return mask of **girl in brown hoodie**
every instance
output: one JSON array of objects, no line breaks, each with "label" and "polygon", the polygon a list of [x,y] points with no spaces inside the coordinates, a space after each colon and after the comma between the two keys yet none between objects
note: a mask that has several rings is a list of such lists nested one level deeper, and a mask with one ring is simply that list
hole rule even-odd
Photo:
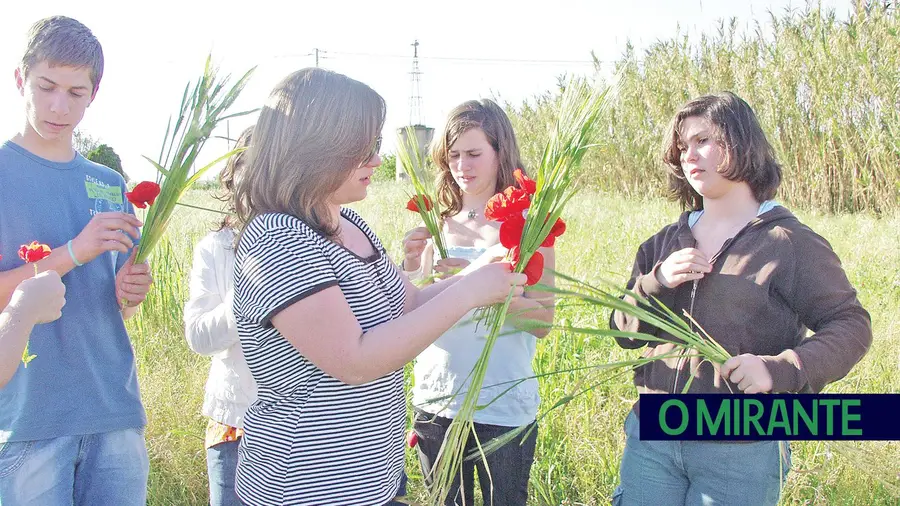
[{"label": "girl in brown hoodie", "polygon": [[[680,393],[693,374],[690,393],[766,393],[819,392],[827,384],[843,377],[866,353],[872,341],[871,322],[828,242],[803,224],[792,213],[772,200],[782,179],[780,167],[752,109],[744,100],[729,92],[699,97],[686,104],[675,116],[665,140],[664,154],[671,193],[687,211],[676,221],[640,245],[627,288],[645,297],[654,297],[678,314],[685,310],[734,357],[719,370],[691,355],[656,360],[636,370],[635,382],[640,393]],[[790,465],[790,447],[783,442],[728,443],[700,441],[640,441],[638,403],[625,423],[627,439],[620,470],[621,484],[612,497],[614,505],[756,505],[776,504]],[[652,326],[616,311],[609,322],[613,328],[675,339]],[[646,347],[644,357],[672,353],[675,345],[620,338],[619,345],[626,348]],[[815,333],[806,338],[807,328]]]}]

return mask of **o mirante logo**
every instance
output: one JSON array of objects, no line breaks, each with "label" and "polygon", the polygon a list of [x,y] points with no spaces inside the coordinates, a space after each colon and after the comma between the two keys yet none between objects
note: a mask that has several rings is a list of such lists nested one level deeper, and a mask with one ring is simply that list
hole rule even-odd
[{"label": "o mirante logo", "polygon": [[790,394],[756,395],[685,394],[681,395],[640,394],[640,432],[642,440],[838,440],[900,440],[900,424],[896,424],[888,414],[900,403],[900,394]]}]

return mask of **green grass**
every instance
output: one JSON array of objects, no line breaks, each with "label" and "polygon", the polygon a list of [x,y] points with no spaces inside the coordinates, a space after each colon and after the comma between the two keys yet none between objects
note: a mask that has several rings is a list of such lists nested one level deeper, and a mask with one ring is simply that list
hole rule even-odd
[{"label": "green grass", "polygon": [[[141,389],[149,420],[147,442],[151,457],[149,505],[205,505],[207,498],[203,433],[206,423],[200,412],[209,359],[192,353],[185,343],[181,321],[193,244],[215,224],[217,214],[179,207],[163,246],[152,258],[155,286],[139,314],[128,323],[138,360]],[[624,444],[622,424],[637,394],[628,375],[606,383],[554,413],[540,427],[536,459],[531,476],[530,505],[607,504],[618,479],[618,466]],[[900,215],[825,215],[795,210],[801,219],[831,242],[872,317],[876,336],[871,351],[847,377],[829,387],[829,392],[900,392],[898,361],[900,346],[900,256]],[[557,266],[562,271],[588,281],[601,278],[625,282],[638,244],[677,217],[677,208],[661,200],[643,200],[598,193],[582,193],[566,208],[567,232],[557,243]],[[889,505],[900,501],[848,459],[818,441],[793,443],[793,468],[785,492],[784,505]],[[638,351],[621,350],[608,340],[555,333],[540,341],[534,365],[538,373],[635,357]],[[394,259],[400,258],[400,241],[406,230],[417,225],[417,215],[403,209],[408,196],[403,186],[381,183],[372,186],[368,199],[354,206],[373,227]],[[544,408],[559,398],[589,384],[595,376],[583,372],[550,376],[540,386]],[[895,443],[869,442],[856,444],[874,464],[892,469],[900,459],[900,447]],[[609,315],[565,308],[557,313],[558,320],[605,326]],[[409,451],[407,470],[411,477],[411,499],[420,500],[425,496],[415,456]],[[202,192],[192,192],[185,202],[210,207],[219,204]]]}]

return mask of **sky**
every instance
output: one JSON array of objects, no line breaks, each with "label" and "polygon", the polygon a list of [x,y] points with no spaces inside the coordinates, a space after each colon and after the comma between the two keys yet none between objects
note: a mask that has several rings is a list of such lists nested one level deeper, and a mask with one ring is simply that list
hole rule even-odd
[{"label": "sky", "polygon": [[[8,139],[24,125],[23,101],[15,86],[14,75],[27,29],[35,20],[58,14],[74,17],[89,27],[104,46],[105,71],[98,94],[78,128],[114,148],[132,180],[156,179],[156,170],[141,155],[157,159],[169,117],[175,113],[186,84],[199,76],[208,53],[223,73],[238,77],[255,65],[253,76],[231,112],[260,108],[276,83],[295,70],[316,65],[314,50],[319,49],[319,65],[366,83],[386,99],[385,151],[391,151],[396,129],[410,123],[410,107],[413,42],[418,41],[422,122],[439,130],[449,109],[468,99],[493,98],[516,104],[554,88],[559,75],[591,75],[591,51],[603,62],[603,72],[620,58],[628,42],[640,51],[681,31],[693,37],[717,31],[720,21],[736,17],[739,27],[751,31],[757,22],[768,27],[771,13],[781,16],[789,9],[804,9],[805,0],[649,0],[625,2],[602,0],[562,0],[537,2],[472,0],[438,3],[385,0],[377,2],[352,0],[314,1],[155,0],[147,2],[44,0],[40,2],[18,2],[5,8],[0,21],[0,77],[0,128],[0,136]],[[253,115],[230,120],[214,134],[234,138],[255,120]],[[207,144],[200,160],[211,160],[228,151],[227,142],[214,139]],[[839,18],[846,18],[851,6],[850,0],[821,0],[822,7],[834,8]]]}]

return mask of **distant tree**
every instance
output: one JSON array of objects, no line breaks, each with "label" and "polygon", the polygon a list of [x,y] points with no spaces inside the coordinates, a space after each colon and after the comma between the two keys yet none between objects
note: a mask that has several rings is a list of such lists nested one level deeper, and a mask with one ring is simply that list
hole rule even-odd
[{"label": "distant tree", "polygon": [[121,160],[120,158],[111,147],[105,144],[101,144],[87,153],[86,158],[90,160],[113,169],[124,177],[125,181],[128,182],[129,178],[122,168]]},{"label": "distant tree", "polygon": [[392,154],[383,154],[381,157],[382,161],[381,165],[375,169],[372,179],[376,181],[394,181],[396,168],[396,156]]},{"label": "distant tree", "polygon": [[99,146],[100,142],[96,139],[88,134],[80,130],[75,130],[73,134],[73,144],[75,149],[83,155],[87,154],[94,150]]}]

